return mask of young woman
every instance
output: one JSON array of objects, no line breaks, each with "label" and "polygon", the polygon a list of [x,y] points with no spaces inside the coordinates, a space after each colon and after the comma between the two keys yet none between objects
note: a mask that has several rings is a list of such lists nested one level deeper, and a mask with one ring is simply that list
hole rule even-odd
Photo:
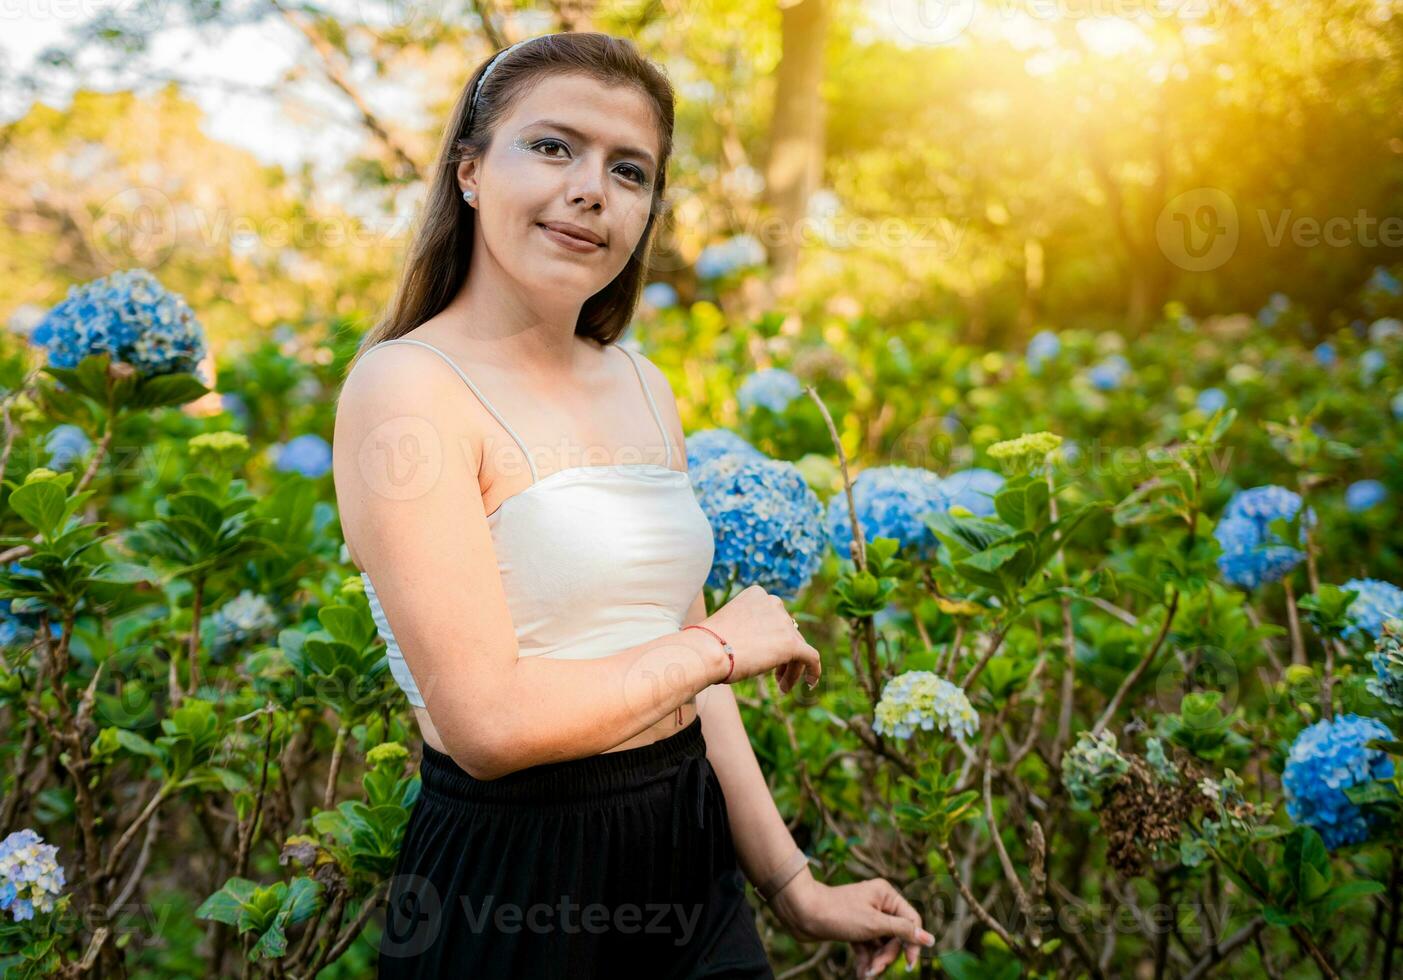
[{"label": "young woman", "polygon": [[883,967],[929,940],[914,909],[883,879],[831,888],[814,880],[769,794],[727,684],[774,669],[782,690],[819,678],[821,663],[779,598],[753,586],[707,617],[701,590],[715,552],[711,530],[691,491],[679,414],[667,379],[646,357],[618,344],[635,308],[663,199],[675,111],[666,76],[624,39],[582,32],[536,37],[501,51],[473,74],[452,113],[398,293],[386,318],[370,332],[343,385],[336,418],[334,474],[347,548],[362,573],[395,677],[409,698],[423,736],[422,790],[408,823],[389,897],[379,961],[379,977],[772,977],[743,886],[747,876],[796,937],[854,941],[859,971]]}]

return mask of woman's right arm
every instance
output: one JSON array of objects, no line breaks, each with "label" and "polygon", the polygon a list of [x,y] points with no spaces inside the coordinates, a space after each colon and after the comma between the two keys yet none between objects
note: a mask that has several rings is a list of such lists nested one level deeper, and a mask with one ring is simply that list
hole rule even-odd
[{"label": "woman's right arm", "polygon": [[373,582],[388,621],[450,757],[475,778],[490,779],[532,765],[602,753],[640,733],[726,674],[730,662],[715,639],[698,629],[673,633],[604,658],[577,661],[518,657],[516,637],[498,568],[478,478],[481,450],[480,413],[471,410],[472,394],[434,353],[411,345],[395,345],[361,359],[344,384],[337,406],[333,449],[336,492],[343,532]]}]

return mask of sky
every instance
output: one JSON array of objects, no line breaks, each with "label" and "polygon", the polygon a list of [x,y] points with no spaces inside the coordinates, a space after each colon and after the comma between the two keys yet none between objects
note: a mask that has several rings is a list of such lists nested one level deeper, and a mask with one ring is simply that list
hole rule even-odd
[{"label": "sky", "polygon": [[[309,160],[331,197],[351,190],[337,163],[360,147],[364,138],[344,99],[321,83],[305,82],[277,86],[275,95],[268,93],[289,68],[316,63],[304,38],[276,15],[235,27],[195,31],[174,22],[179,9],[168,0],[1,0],[0,5],[0,55],[4,78],[30,65],[45,47],[61,42],[78,25],[111,10],[146,19],[153,24],[151,51],[141,60],[158,75],[179,78],[187,94],[203,108],[207,135],[246,149],[262,161],[296,169]],[[1011,4],[980,5],[976,0],[868,0],[869,34],[906,46],[960,44],[993,31],[1021,50],[1043,47],[1050,38],[1044,21],[1066,3],[1034,3],[1035,17],[1015,12]],[[411,16],[448,0],[322,0],[325,8],[344,9],[347,18],[382,23]],[[1090,44],[1109,53],[1134,49],[1143,37],[1136,27],[1118,18],[1090,17],[1077,25]],[[418,92],[380,80],[363,79],[364,92],[373,105],[388,118],[402,120],[421,110]],[[0,86],[0,121],[13,120],[28,110],[33,96],[7,84]],[[139,80],[85,66],[82,83],[99,90],[129,87]],[[45,91],[41,97],[51,105],[66,106],[72,91]],[[1175,0],[1180,10],[1211,0]]]},{"label": "sky", "polygon": [[[357,211],[348,199],[337,200],[353,190],[339,163],[364,145],[365,133],[353,120],[347,102],[321,83],[278,84],[290,67],[314,64],[306,39],[279,18],[269,17],[253,23],[202,32],[179,26],[153,30],[150,51],[141,58],[152,74],[141,77],[86,66],[78,76],[86,87],[103,91],[158,84],[164,76],[179,80],[186,95],[203,109],[202,129],[212,138],[247,150],[261,161],[294,170],[309,162],[321,178],[316,185],[331,200]],[[135,0],[5,0],[0,5],[0,52],[6,77],[33,64],[35,57],[49,45],[62,44],[77,22],[71,12],[86,20],[108,9],[135,10]],[[366,95],[389,118],[403,119],[421,108],[415,92],[384,84],[366,83]],[[34,102],[34,94],[0,84],[0,122],[22,117]],[[68,80],[67,88],[47,88],[38,95],[41,100],[59,108],[71,101],[73,72],[46,75]],[[356,0],[336,0],[353,7]]]}]

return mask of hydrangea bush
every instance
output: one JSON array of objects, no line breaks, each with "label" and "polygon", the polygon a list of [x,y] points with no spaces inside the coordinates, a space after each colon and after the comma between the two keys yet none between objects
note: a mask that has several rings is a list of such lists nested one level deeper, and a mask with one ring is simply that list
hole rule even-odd
[{"label": "hydrangea bush", "polygon": [[[650,315],[704,348],[679,391],[691,483],[717,543],[703,595],[709,613],[751,584],[783,596],[825,662],[821,685],[780,694],[771,675],[736,682],[736,702],[781,814],[825,883],[883,876],[924,911],[938,938],[922,973],[979,976],[1383,976],[1401,961],[1383,926],[1400,905],[1398,733],[1403,732],[1403,531],[1393,519],[1403,408],[1403,303],[1392,271],[1368,288],[1357,328],[1317,337],[1284,293],[1254,318],[1197,320],[1178,308],[1136,338],[1132,371],[1121,338],[1070,323],[1043,328],[1028,344],[974,350],[943,322],[912,322],[900,337],[858,315],[779,331],[780,313],[762,322],[775,370],[734,400],[753,351],[719,308],[703,302]],[[220,365],[220,412],[182,411],[204,389],[179,380],[199,349],[178,306],[134,276],[81,291],[21,355],[55,360],[10,398],[0,567],[0,911],[0,962],[33,975],[370,977],[398,846],[419,791],[415,718],[394,682],[329,490],[333,391],[356,337],[302,338],[288,325]],[[830,977],[851,972],[851,950],[795,942],[767,905],[756,905],[776,970]],[[1166,933],[1154,925],[1160,907],[1214,909],[1213,928]],[[146,441],[161,465],[139,476],[117,462],[114,447]],[[798,385],[814,387],[802,411],[738,411],[780,401]],[[752,259],[735,245],[707,259],[718,279]],[[120,388],[127,400],[109,432],[94,421]]]}]

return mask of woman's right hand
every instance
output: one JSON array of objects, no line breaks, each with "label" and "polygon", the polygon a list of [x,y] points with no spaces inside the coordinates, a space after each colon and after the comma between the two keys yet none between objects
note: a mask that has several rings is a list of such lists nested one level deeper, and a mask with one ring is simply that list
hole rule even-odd
[{"label": "woman's right hand", "polygon": [[819,652],[806,642],[782,599],[758,585],[750,585],[699,624],[711,629],[731,645],[736,663],[728,681],[759,675],[774,668],[781,691],[786,693],[802,678],[807,678],[810,687],[815,686],[821,676],[822,668]]}]

